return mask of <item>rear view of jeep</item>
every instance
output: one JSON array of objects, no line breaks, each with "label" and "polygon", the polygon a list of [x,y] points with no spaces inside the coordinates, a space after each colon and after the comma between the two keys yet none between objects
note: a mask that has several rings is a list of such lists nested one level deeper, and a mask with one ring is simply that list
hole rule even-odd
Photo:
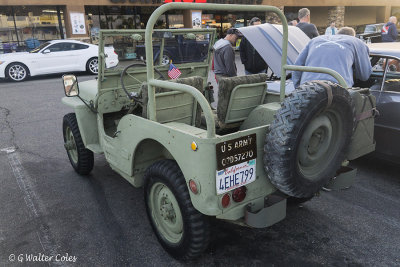
[{"label": "rear view of jeep", "polygon": [[[333,189],[350,187],[356,172],[347,165],[349,161],[374,150],[373,129],[373,116],[358,116],[374,108],[374,99],[366,90],[347,87],[342,77],[333,70],[291,66],[287,62],[288,39],[287,23],[281,11],[275,7],[261,6],[178,3],[170,3],[160,7],[152,14],[145,30],[105,30],[100,33],[98,79],[79,83],[74,75],[65,75],[64,80],[65,96],[62,101],[75,111],[65,116],[63,123],[64,144],[73,168],[82,175],[88,175],[94,166],[94,153],[104,154],[111,168],[136,187],[144,187],[144,200],[149,221],[161,245],[175,258],[186,259],[197,257],[207,248],[210,240],[210,217],[256,228],[269,227],[285,218],[287,201],[303,202],[310,199],[324,187]],[[276,12],[283,22],[280,92],[269,90],[269,75],[261,74],[224,78],[219,81],[217,110],[212,109],[210,103],[212,92],[207,80],[212,60],[212,48],[215,38],[215,29],[175,29],[153,30],[159,16],[172,9],[251,11],[256,10]],[[286,93],[286,71],[295,69],[302,71],[316,71],[332,74],[339,83],[319,81],[304,84],[290,94]],[[104,47],[110,44],[129,52],[124,61],[120,56],[118,67],[106,70]],[[176,79],[169,78],[173,65],[180,71],[180,77]],[[174,53],[170,43],[176,43]]]}]

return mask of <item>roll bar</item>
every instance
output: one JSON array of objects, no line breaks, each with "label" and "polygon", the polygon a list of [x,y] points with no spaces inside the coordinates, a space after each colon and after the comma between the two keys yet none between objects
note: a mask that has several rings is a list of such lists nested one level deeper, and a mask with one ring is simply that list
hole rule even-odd
[{"label": "roll bar", "polygon": [[[271,6],[241,5],[212,4],[204,3],[169,3],[161,6],[153,12],[148,21],[145,32],[146,47],[148,94],[149,99],[148,106],[148,115],[150,120],[156,121],[155,85],[169,89],[173,87],[168,85],[168,82],[161,82],[154,79],[153,52],[153,46],[152,35],[155,24],[161,15],[170,10],[205,10],[228,11],[273,12],[278,15],[282,23],[283,29],[281,71],[280,98],[282,102],[285,97],[286,70],[293,70],[309,72],[318,72],[327,73],[337,79],[342,86],[347,87],[347,86],[343,78],[336,72],[329,69],[287,65],[288,30],[288,25],[285,17],[281,10],[276,7]],[[174,83],[173,90],[183,91],[191,94],[201,106],[205,115],[207,124],[207,134],[210,138],[215,136],[215,122],[214,122],[211,109],[206,99],[202,94],[198,94],[198,90],[190,86],[178,86]],[[214,129],[209,129],[211,127]]]}]

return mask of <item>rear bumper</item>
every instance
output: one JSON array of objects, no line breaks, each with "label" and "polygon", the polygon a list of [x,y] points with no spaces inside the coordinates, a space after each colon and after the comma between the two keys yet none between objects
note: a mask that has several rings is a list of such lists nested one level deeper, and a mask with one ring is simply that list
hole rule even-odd
[{"label": "rear bumper", "polygon": [[278,222],[282,220],[286,217],[286,210],[287,202],[286,198],[278,195],[272,194],[264,199],[264,205],[261,209],[257,209],[256,205],[249,204],[246,206],[245,215],[245,223],[250,226],[256,228],[263,228],[271,226]]}]

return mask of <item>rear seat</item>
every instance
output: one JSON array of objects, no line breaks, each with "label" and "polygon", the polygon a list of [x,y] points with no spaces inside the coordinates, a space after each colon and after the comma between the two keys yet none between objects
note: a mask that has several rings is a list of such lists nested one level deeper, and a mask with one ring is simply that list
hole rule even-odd
[{"label": "rear seat", "polygon": [[268,78],[267,74],[264,73],[260,74],[221,78],[218,85],[218,103],[215,118],[217,128],[222,129],[226,129],[238,127],[248,116],[252,110],[263,103],[267,92],[267,86],[266,81]]}]

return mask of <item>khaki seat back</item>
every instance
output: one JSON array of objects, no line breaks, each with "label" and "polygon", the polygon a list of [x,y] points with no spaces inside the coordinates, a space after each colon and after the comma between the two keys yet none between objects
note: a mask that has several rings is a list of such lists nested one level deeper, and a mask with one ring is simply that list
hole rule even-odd
[{"label": "khaki seat back", "polygon": [[218,94],[217,116],[219,121],[225,124],[235,123],[243,121],[246,119],[252,110],[263,103],[267,92],[267,86],[266,81],[268,78],[267,74],[264,73],[258,74],[242,76],[220,78],[218,85],[219,89]]},{"label": "khaki seat back", "polygon": [[[188,93],[177,91],[173,91],[162,88],[156,88],[156,92],[155,96],[156,100],[156,115],[157,121],[161,123],[176,122],[184,123],[189,125],[200,126],[201,122],[201,109],[194,97]],[[198,76],[173,80],[171,82],[186,84],[194,87],[198,90],[203,93],[203,79]],[[148,101],[148,87],[146,83],[144,83],[141,90],[142,94],[143,107],[142,116],[147,119]]]}]

